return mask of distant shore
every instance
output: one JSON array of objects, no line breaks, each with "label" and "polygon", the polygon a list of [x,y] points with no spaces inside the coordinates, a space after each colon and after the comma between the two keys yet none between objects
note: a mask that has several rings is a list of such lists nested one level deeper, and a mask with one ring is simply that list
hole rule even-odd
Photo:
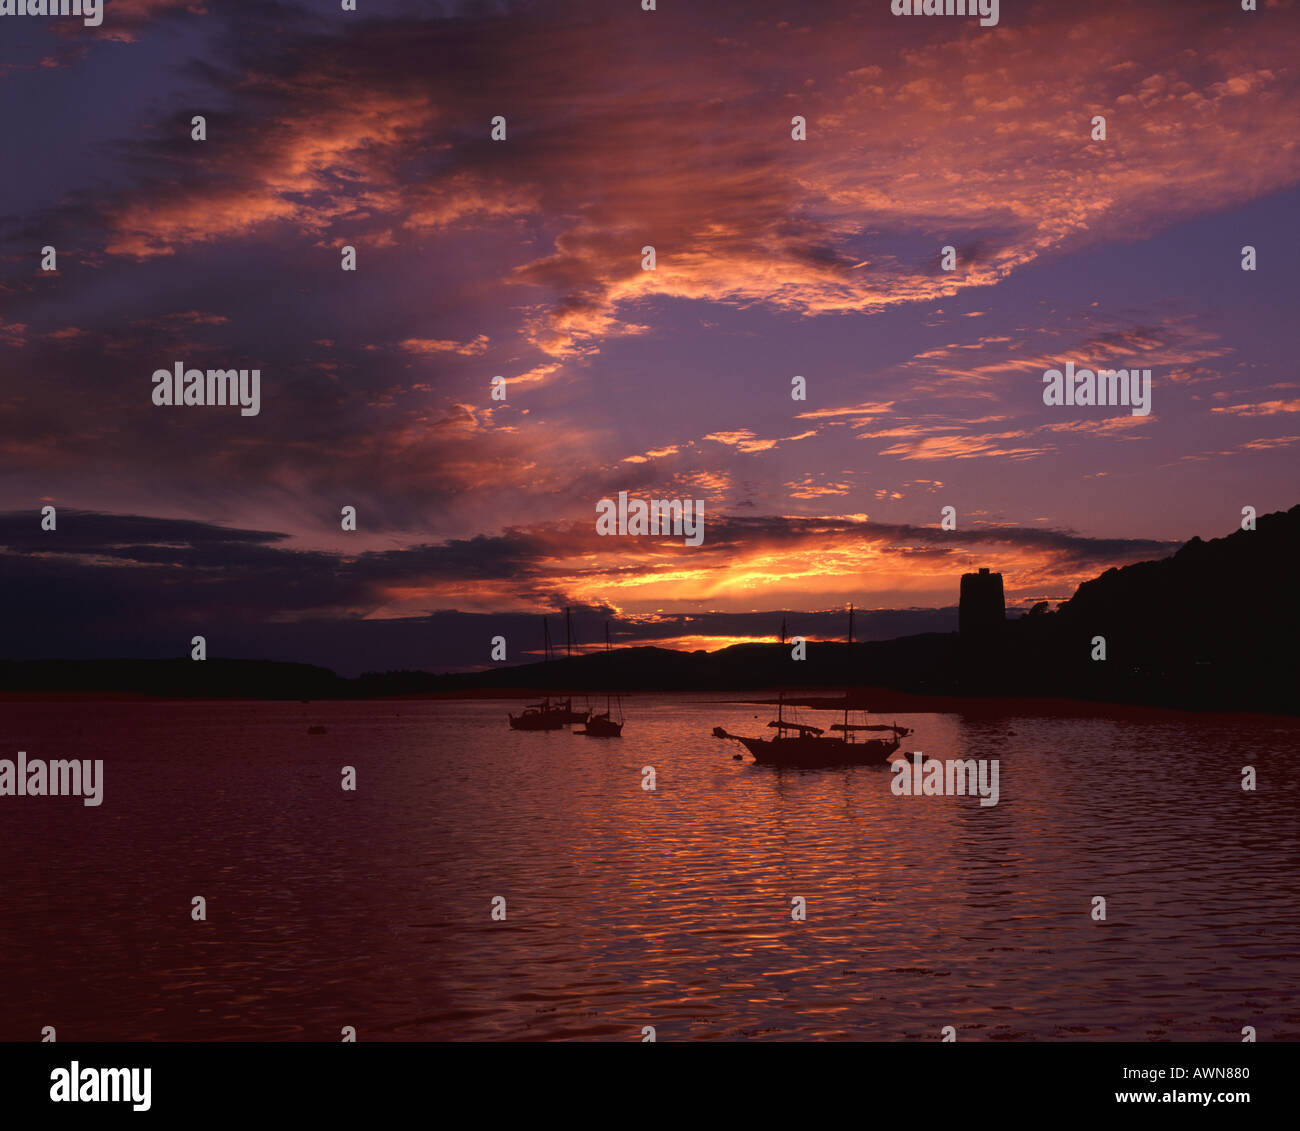
[{"label": "distant shore", "polygon": [[[787,708],[822,711],[866,711],[872,715],[956,714],[971,718],[1004,718],[1008,716],[1099,718],[1145,721],[1185,718],[1189,716],[1272,719],[1283,725],[1296,723],[1296,715],[1272,712],[1240,712],[1049,697],[995,697],[918,694],[883,687],[809,688],[781,691],[767,687],[745,691],[628,691],[617,693],[630,698],[690,698],[693,702],[738,703],[776,707],[780,698]],[[293,703],[294,699],[244,695],[165,695],[118,691],[28,691],[0,690],[0,703],[66,703],[89,702],[157,704],[177,703],[264,702]],[[298,699],[299,704],[410,702],[514,702],[571,697],[535,689],[482,689],[475,690]],[[573,692],[571,698],[582,700],[605,695],[601,692]]]}]

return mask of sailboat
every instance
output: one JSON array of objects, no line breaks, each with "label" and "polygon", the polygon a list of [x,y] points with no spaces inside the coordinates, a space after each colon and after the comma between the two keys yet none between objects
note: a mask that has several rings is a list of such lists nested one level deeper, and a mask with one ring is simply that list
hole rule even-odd
[{"label": "sailboat", "polygon": [[562,711],[552,704],[549,699],[544,699],[541,703],[526,706],[520,715],[509,714],[509,722],[512,729],[534,731],[545,731],[562,729],[566,724]]},{"label": "sailboat", "polygon": [[[568,703],[553,703],[548,696],[539,703],[527,706],[520,715],[509,714],[509,724],[512,729],[528,731],[546,731],[562,729],[567,724]],[[551,645],[548,622],[544,617],[544,651],[545,663],[549,664],[551,657]]]},{"label": "sailboat", "polygon": [[[562,714],[564,723],[587,723],[591,710],[577,710],[573,709],[571,696],[561,700],[556,700],[555,709]],[[572,624],[570,610],[567,606],[565,610],[566,628],[566,661],[572,661]],[[566,668],[571,668],[571,664],[566,663]]]},{"label": "sailboat", "polygon": [[[850,710],[846,691],[843,721],[827,728],[839,734],[827,735],[826,729],[787,720],[784,715],[784,691],[778,696],[778,718],[766,724],[778,732],[771,738],[753,738],[732,734],[721,727],[715,727],[712,732],[715,737],[738,741],[751,753],[758,764],[799,766],[856,765],[885,764],[899,748],[902,739],[913,733],[912,729],[894,724],[871,724],[866,721],[866,712],[862,710],[863,723],[849,723]],[[863,732],[879,732],[890,737],[858,739]],[[852,654],[852,606],[850,606],[849,649]],[[785,635],[783,621],[782,644]]]},{"label": "sailboat", "polygon": [[[620,699],[615,697],[613,702],[617,704],[617,719],[611,704],[611,696],[607,693],[605,713],[590,713],[587,719],[585,728],[575,733],[596,737],[620,737],[624,723]],[[607,620],[605,628],[606,655],[610,652],[609,624]]]}]

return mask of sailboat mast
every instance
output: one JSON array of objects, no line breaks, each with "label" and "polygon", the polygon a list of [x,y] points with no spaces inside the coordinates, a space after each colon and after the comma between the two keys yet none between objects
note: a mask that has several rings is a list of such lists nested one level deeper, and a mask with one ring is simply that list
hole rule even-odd
[{"label": "sailboat mast", "polygon": [[[845,694],[845,701],[843,722],[844,726],[843,736],[845,743],[849,743],[851,734],[848,728],[849,719],[848,692],[846,687]],[[851,602],[849,609],[848,644],[849,659],[851,664],[851,654],[853,639],[853,606]],[[846,663],[846,673],[849,667]]]},{"label": "sailboat mast", "polygon": [[[778,689],[778,728],[784,724],[783,709],[784,688],[783,686]],[[780,638],[781,645],[783,652],[786,639],[786,621],[784,616],[781,623]],[[778,729],[778,738],[784,734],[783,730]]]},{"label": "sailboat mast", "polygon": [[[548,667],[551,659],[551,643],[549,631],[549,620],[545,617],[543,618],[544,638],[544,662]],[[543,697],[543,710],[549,709],[549,693]]]}]

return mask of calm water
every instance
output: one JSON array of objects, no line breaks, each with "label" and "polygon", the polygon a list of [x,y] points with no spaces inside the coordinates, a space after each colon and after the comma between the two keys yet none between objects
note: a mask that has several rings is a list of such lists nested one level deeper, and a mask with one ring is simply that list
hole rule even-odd
[{"label": "calm water", "polygon": [[[1166,715],[1145,720],[897,715],[916,731],[904,749],[1000,761],[1000,804],[982,808],[975,797],[894,797],[885,768],[781,772],[731,760],[741,747],[709,736],[713,725],[755,735],[770,716],[766,708],[697,698],[627,698],[623,740],[510,732],[504,703],[1,703],[6,758],[104,758],[106,790],[100,809],[62,798],[1,798],[0,1039],[33,1040],[50,1024],[61,1039],[340,1039],[341,1026],[355,1025],[360,1040],[588,1038],[633,1041],[651,1024],[660,1039],[936,1039],[947,1024],[963,1039],[1239,1040],[1242,1025],[1256,1025],[1261,1040],[1300,1039],[1297,831],[1300,723]],[[341,766],[357,767],[358,793],[340,790]],[[1258,791],[1240,790],[1241,766],[1258,767]],[[191,921],[192,896],[207,898],[207,922]],[[1090,919],[1094,895],[1107,897],[1107,922]],[[807,899],[807,922],[791,921],[793,896]],[[506,897],[507,921],[491,921],[492,897]],[[657,790],[640,788],[645,765],[656,768]]]}]

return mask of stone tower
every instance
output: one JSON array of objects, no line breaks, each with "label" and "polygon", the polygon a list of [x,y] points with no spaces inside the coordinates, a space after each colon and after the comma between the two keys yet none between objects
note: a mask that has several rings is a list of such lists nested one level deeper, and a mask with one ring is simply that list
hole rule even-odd
[{"label": "stone tower", "polygon": [[967,637],[996,633],[1005,620],[1005,604],[1002,574],[990,572],[988,568],[981,568],[977,574],[971,573],[962,575],[960,589],[959,622],[960,633]]}]

